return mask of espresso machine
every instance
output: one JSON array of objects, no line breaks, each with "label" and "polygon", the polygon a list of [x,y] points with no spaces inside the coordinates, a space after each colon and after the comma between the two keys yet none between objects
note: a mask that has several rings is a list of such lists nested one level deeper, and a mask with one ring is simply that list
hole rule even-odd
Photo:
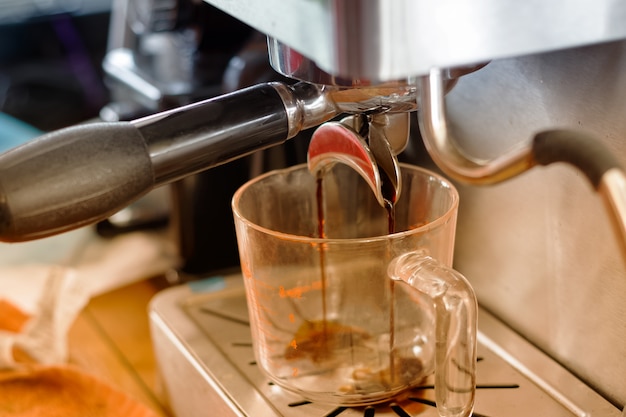
[{"label": "espresso machine", "polygon": [[[267,36],[268,60],[274,70],[289,79],[264,83],[182,106],[117,122],[89,124],[51,133],[0,157],[2,200],[1,240],[18,241],[43,237],[105,219],[151,190],[285,142],[303,132],[344,114],[389,113],[389,132],[411,117],[420,129],[400,138],[399,149],[425,143],[416,163],[435,166],[458,183],[461,200],[454,267],[469,277],[482,309],[479,319],[479,352],[484,368],[474,415],[505,415],[620,416],[626,402],[626,312],[622,298],[626,291],[626,267],[624,245],[626,187],[621,166],[626,163],[626,75],[626,4],[605,0],[504,2],[493,0],[428,2],[407,0],[311,1],[206,0],[206,3]],[[251,365],[245,307],[237,280],[230,277],[213,282],[208,292],[192,285],[166,294],[154,301],[151,312],[155,349],[175,414],[192,415],[209,406],[225,415],[429,415],[428,396],[408,406],[394,402],[377,409],[329,409],[295,399],[271,386]],[[136,78],[139,91],[151,92],[150,86]],[[113,52],[130,59],[124,44]]]}]

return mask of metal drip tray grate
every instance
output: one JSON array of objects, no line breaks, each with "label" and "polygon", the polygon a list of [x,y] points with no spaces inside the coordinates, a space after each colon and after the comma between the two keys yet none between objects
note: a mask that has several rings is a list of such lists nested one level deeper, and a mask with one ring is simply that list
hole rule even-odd
[{"label": "metal drip tray grate", "polygon": [[[432,380],[428,379],[420,386],[406,392],[387,403],[365,407],[340,407],[309,402],[271,383],[258,368],[254,360],[244,289],[240,274],[224,278],[218,277],[165,290],[152,301],[150,315],[155,354],[172,409],[178,417],[194,416],[200,413],[223,416],[303,416],[330,417],[437,416]],[[475,417],[527,417],[531,415],[556,417],[575,416],[622,416],[617,409],[551,359],[539,351],[486,312],[480,311]]]}]

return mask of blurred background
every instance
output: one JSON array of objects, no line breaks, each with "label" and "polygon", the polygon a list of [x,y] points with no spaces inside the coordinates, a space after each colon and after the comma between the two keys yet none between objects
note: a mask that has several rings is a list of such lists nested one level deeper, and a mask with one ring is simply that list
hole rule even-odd
[{"label": "blurred background", "polygon": [[44,1],[0,0],[0,134],[2,151],[20,140],[39,133],[71,125],[97,116],[101,108],[109,99],[107,90],[104,84],[101,63],[106,51],[111,4],[111,0],[50,0]]}]

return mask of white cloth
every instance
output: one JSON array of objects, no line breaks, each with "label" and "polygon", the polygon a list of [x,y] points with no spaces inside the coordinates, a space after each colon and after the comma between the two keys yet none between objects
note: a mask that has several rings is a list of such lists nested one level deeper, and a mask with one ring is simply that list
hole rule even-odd
[{"label": "white cloth", "polygon": [[[68,266],[45,263],[29,265],[18,265],[0,266],[0,297],[7,300],[31,316],[21,333],[0,332],[0,368],[13,368],[17,366],[12,354],[13,346],[18,347],[42,364],[61,363],[67,361],[67,334],[76,317],[92,297],[140,280],[162,274],[177,265],[177,258],[170,242],[160,236],[147,233],[131,233],[110,239],[92,238],[85,244],[84,239],[77,244],[85,246],[79,249],[81,255]],[[21,244],[23,249],[28,251],[28,245]]]}]

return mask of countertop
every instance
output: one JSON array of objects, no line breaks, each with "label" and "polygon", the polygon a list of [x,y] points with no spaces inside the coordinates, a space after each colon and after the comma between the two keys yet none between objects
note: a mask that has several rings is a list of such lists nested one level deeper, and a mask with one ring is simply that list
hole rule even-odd
[{"label": "countertop", "polygon": [[148,305],[151,299],[159,290],[164,288],[161,279],[155,278],[134,283],[93,298],[76,319],[68,335],[71,363],[123,391],[133,398],[149,407],[162,416],[170,416],[161,386],[150,337],[148,317]]}]

